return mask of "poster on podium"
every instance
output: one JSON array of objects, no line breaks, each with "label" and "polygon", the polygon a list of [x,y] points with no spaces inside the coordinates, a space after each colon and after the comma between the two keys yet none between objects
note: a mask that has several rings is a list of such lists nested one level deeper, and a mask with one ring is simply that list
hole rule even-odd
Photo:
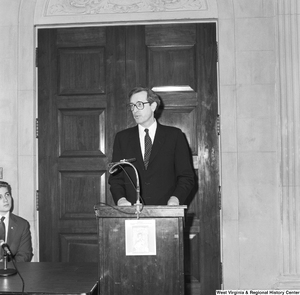
[{"label": "poster on podium", "polygon": [[156,255],[156,227],[155,220],[150,219],[146,220],[136,219],[138,220],[125,220],[125,234],[126,256],[139,256]]}]

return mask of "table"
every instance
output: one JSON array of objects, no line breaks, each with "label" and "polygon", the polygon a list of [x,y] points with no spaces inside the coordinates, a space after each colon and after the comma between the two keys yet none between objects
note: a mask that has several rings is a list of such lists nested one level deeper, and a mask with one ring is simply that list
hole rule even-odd
[{"label": "table", "polygon": [[[69,263],[55,262],[57,263],[49,262],[25,262],[23,263],[16,263],[17,268],[23,279],[25,284],[24,292],[28,294],[89,294],[96,295],[98,292],[98,263]],[[21,294],[23,285],[20,276],[18,274],[6,277],[0,277],[0,294],[14,293],[15,294]],[[8,268],[14,268],[13,264],[8,264]],[[0,268],[4,267],[0,264]]]}]

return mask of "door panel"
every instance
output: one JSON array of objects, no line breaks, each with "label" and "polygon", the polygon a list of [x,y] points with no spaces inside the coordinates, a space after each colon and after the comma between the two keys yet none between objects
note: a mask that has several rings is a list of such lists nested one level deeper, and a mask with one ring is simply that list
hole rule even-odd
[{"label": "door panel", "polygon": [[63,48],[58,50],[59,76],[59,95],[93,94],[104,93],[105,89],[104,56],[104,48],[95,48],[85,48],[67,49]]},{"label": "door panel", "polygon": [[190,146],[198,186],[189,198],[185,230],[185,258],[186,294],[214,294],[215,290],[220,288],[220,255],[218,189],[219,185],[218,156],[218,136],[215,130],[218,110],[217,104],[216,47],[216,25],[211,24],[185,24],[59,29],[47,29],[39,30],[39,130],[39,179],[40,201],[40,253],[41,261],[96,261],[98,253],[97,246],[97,229],[93,210],[93,206],[98,202],[113,203],[107,184],[107,164],[111,158],[113,140],[117,131],[135,125],[131,113],[126,107],[128,91],[136,86],[148,86],[159,94],[163,102],[158,119],[162,124],[176,126],[182,129]]}]

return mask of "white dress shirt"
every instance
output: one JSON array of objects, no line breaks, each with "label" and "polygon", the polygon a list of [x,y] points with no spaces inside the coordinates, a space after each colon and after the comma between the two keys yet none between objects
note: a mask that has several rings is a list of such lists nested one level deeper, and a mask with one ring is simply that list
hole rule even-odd
[{"label": "white dress shirt", "polygon": [[144,130],[147,129],[149,130],[149,135],[151,139],[152,143],[153,144],[157,127],[157,122],[155,119],[155,121],[150,127],[146,128],[145,128],[140,125],[138,125],[139,132],[139,136],[141,149],[142,155],[144,159],[145,147],[145,140],[144,142],[145,134],[146,134]]},{"label": "white dress shirt", "polygon": [[0,219],[3,215],[5,217],[4,221],[5,227],[5,243],[7,240],[7,238],[9,226],[9,220],[10,212],[8,212],[5,214],[0,216]]}]

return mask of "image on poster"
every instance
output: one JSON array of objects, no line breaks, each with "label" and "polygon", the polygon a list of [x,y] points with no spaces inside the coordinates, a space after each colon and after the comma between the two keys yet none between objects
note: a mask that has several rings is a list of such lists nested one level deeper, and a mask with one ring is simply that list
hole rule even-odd
[{"label": "image on poster", "polygon": [[125,220],[125,241],[126,255],[129,256],[140,255],[138,256],[145,255],[143,256],[152,255],[156,255],[156,227],[155,220],[143,220],[138,219],[134,220]]}]

